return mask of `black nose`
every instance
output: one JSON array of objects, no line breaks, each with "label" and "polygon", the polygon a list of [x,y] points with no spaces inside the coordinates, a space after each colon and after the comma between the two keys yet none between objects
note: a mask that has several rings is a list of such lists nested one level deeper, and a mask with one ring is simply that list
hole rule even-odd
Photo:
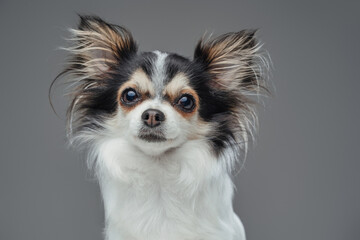
[{"label": "black nose", "polygon": [[165,120],[165,116],[164,113],[158,110],[154,109],[149,109],[145,111],[144,112],[141,117],[144,122],[145,125],[152,128],[158,126]]}]

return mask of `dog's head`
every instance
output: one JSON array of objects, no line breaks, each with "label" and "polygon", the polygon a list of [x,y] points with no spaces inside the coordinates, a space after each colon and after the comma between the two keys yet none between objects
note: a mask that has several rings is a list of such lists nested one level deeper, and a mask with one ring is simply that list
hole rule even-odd
[{"label": "dog's head", "polygon": [[244,149],[256,121],[256,117],[250,96],[258,95],[263,87],[263,58],[259,51],[260,47],[254,36],[255,31],[249,30],[225,34],[213,39],[203,39],[198,42],[192,61],[176,54],[157,51],[151,52],[137,52],[137,45],[129,31],[122,27],[110,24],[96,17],[82,17],[78,29],[72,29],[72,39],[76,43],[67,49],[71,54],[69,65],[64,71],[71,83],[71,103],[68,110],[69,134],[71,139],[82,143],[107,138],[122,138],[149,155],[160,155],[172,149],[181,147],[184,143],[194,140],[202,140],[208,143],[217,155],[227,148],[235,150]]}]

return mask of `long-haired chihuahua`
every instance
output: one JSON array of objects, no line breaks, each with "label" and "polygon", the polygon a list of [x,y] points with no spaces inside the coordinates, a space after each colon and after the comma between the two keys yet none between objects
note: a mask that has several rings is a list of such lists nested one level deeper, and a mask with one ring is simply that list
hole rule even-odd
[{"label": "long-haired chihuahua", "polygon": [[202,38],[196,46],[193,59],[189,59],[173,53],[157,51],[149,52],[140,52],[130,32],[121,26],[110,24],[95,16],[80,16],[80,23],[77,29],[71,29],[71,46],[66,48],[70,55],[65,70],[58,76],[63,77],[70,83],[70,103],[68,109],[68,137],[72,146],[85,148],[88,153],[88,162],[99,182],[105,207],[105,239],[113,240],[245,240],[245,233],[242,223],[233,210],[232,201],[234,184],[231,179],[232,171],[245,157],[249,141],[256,127],[257,118],[254,106],[259,95],[266,92],[265,79],[267,62],[254,30],[246,30],[224,34],[216,38]]}]

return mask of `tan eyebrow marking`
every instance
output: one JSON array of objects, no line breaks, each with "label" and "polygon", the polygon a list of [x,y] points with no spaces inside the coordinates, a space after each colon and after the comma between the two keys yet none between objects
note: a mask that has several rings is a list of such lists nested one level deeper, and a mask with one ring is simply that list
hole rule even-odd
[{"label": "tan eyebrow marking", "polygon": [[190,89],[189,83],[189,79],[182,73],[178,73],[180,74],[175,75],[175,77],[168,83],[163,92],[163,95],[168,97],[173,100],[180,94],[182,90],[186,89]]},{"label": "tan eyebrow marking", "polygon": [[[173,78],[165,88],[163,94],[165,96],[169,99],[170,103],[178,113],[182,115],[185,118],[189,118],[192,116],[196,113],[199,106],[199,97],[196,92],[190,85],[189,79],[186,77],[184,73],[179,73]],[[174,102],[183,94],[187,94],[192,95],[195,101],[195,107],[192,112],[185,112],[180,109],[176,106],[174,106]]]},{"label": "tan eyebrow marking", "polygon": [[[143,70],[139,68],[132,74],[129,80],[122,85],[118,91],[118,101],[120,105],[125,112],[128,112],[135,108],[135,107],[143,101],[147,99],[151,96],[154,96],[155,94],[154,88],[152,82]],[[141,100],[136,103],[135,105],[129,106],[124,105],[121,100],[121,96],[123,92],[123,91],[128,88],[132,88],[136,90],[141,96]]]},{"label": "tan eyebrow marking", "polygon": [[131,83],[135,84],[136,87],[139,92],[144,93],[148,93],[153,96],[155,95],[155,92],[154,87],[152,82],[148,76],[143,70],[139,68],[134,72],[127,83]]}]

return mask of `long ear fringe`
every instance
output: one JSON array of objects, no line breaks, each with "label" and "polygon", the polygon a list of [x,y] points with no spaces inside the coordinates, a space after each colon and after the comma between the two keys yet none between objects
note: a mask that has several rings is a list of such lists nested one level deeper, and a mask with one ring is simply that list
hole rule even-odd
[{"label": "long ear fringe", "polygon": [[194,59],[205,64],[208,71],[213,77],[213,79],[210,83],[214,87],[230,90],[239,90],[247,92],[250,95],[258,95],[264,91],[268,93],[265,79],[268,74],[270,67],[270,60],[267,54],[262,49],[263,44],[256,40],[254,36],[257,30],[243,30],[243,31],[225,34],[213,39],[209,39],[206,35],[198,42],[194,55]]},{"label": "long ear fringe", "polygon": [[[198,61],[204,65],[211,78],[208,82],[209,86],[215,91],[225,91],[229,93],[234,100],[235,108],[233,109],[230,117],[225,118],[226,123],[234,130],[235,134],[229,137],[226,143],[228,150],[232,151],[233,158],[226,157],[227,161],[225,162],[226,168],[230,171],[238,168],[233,167],[238,164],[241,154],[243,160],[240,164],[240,168],[242,167],[246,158],[249,142],[254,142],[256,131],[258,127],[258,121],[256,107],[256,103],[263,102],[261,97],[268,96],[270,93],[267,83],[271,67],[271,61],[268,53],[262,50],[263,44],[254,38],[256,30],[243,30],[243,31],[225,34],[213,39],[209,37],[205,36],[198,42],[194,56],[194,61]],[[225,150],[222,155],[227,155]]]},{"label": "long ear fringe", "polygon": [[115,25],[109,24],[97,17],[91,16],[80,16],[80,23],[77,29],[69,29],[71,36],[68,40],[73,43],[71,47],[62,48],[70,53],[72,57],[68,63],[71,65],[67,69],[71,69],[72,73],[81,76],[85,77],[89,76],[93,78],[97,76],[101,77],[103,73],[109,71],[113,65],[129,57],[137,51],[137,46],[130,32],[125,28]]},{"label": "long ear fringe", "polygon": [[123,27],[107,23],[98,17],[94,16],[80,16],[80,22],[77,29],[69,29],[71,36],[67,39],[72,46],[60,48],[69,52],[68,60],[63,71],[55,78],[50,87],[49,96],[51,95],[51,90],[55,82],[60,79],[64,79],[67,86],[67,94],[71,100],[67,113],[67,133],[70,144],[76,144],[76,142],[90,141],[89,133],[84,129],[80,129],[80,126],[84,124],[87,120],[82,117],[82,107],[88,100],[91,96],[90,92],[104,84],[104,79],[113,73],[114,67],[119,63],[128,59],[137,52],[137,45],[129,31]]}]

